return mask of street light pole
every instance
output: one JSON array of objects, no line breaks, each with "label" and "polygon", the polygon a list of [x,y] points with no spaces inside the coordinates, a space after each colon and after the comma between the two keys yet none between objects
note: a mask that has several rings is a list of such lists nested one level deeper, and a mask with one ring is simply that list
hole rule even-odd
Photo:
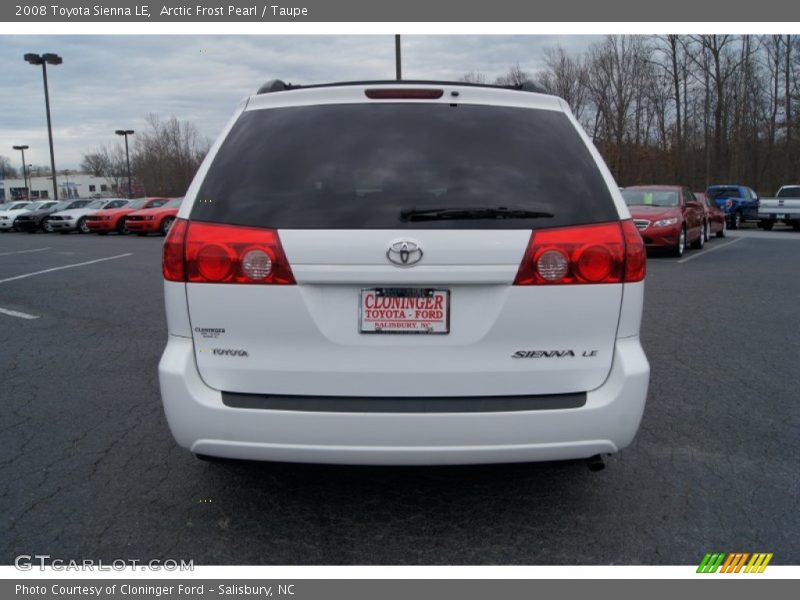
[{"label": "street light pole", "polygon": [[401,74],[402,74],[401,67],[401,48],[400,35],[396,33],[395,38],[395,42],[396,74],[396,78],[398,81],[402,79]]},{"label": "street light pole", "polygon": [[50,108],[46,64],[59,65],[63,63],[63,58],[53,53],[47,53],[40,55],[33,53],[28,53],[24,55],[24,59],[32,65],[41,65],[42,67],[45,98],[51,165],[51,171],[53,179],[53,185],[54,199],[58,201],[58,192],[55,163]]},{"label": "street light pole", "polygon": [[26,190],[26,199],[30,198],[30,188],[28,182],[27,171],[24,151],[30,147],[27,145],[14,145],[13,149],[21,151],[22,155],[23,170],[23,174],[24,186]]},{"label": "street light pole", "polygon": [[135,134],[134,130],[115,130],[115,134],[119,135],[124,136],[125,140],[126,161],[127,165],[128,187],[128,198],[132,198],[132,183],[130,163],[129,157],[129,153],[128,136]]}]

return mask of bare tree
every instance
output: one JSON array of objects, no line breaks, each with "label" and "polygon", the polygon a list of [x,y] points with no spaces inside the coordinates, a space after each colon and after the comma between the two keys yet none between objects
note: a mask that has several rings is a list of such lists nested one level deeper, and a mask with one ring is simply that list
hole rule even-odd
[{"label": "bare tree", "polygon": [[192,123],[180,121],[174,116],[164,120],[151,113],[147,118],[147,129],[141,133],[137,132],[136,140],[131,159],[138,183],[143,186],[147,194],[153,195],[176,196],[184,194],[209,148],[210,144],[208,140],[199,136],[197,129]]},{"label": "bare tree", "polygon": [[606,151],[610,156],[611,168],[617,177],[624,177],[623,145],[632,117],[640,116],[638,109],[641,98],[641,86],[647,70],[647,63],[652,51],[641,36],[607,36],[604,41],[592,46],[589,51],[589,69],[588,88],[600,117],[598,121],[600,137],[611,144],[606,146]]},{"label": "bare tree", "polygon": [[547,91],[564,99],[569,105],[576,118],[581,121],[584,115],[588,99],[588,71],[584,62],[580,57],[571,57],[561,45],[546,49],[544,55],[545,69],[538,73],[536,79]]},{"label": "bare tree", "polygon": [[104,145],[84,154],[82,158],[81,169],[95,176],[104,178],[111,189],[117,191],[122,190],[122,184],[127,178],[127,166],[125,152],[121,144],[117,144],[112,146]]},{"label": "bare tree", "polygon": [[664,36],[657,36],[655,50],[662,60],[652,62],[663,72],[670,84],[671,101],[674,112],[674,124],[671,128],[674,132],[674,147],[672,151],[675,175],[679,176],[685,169],[685,139],[687,135],[688,101],[688,90],[689,68],[685,45],[681,43],[680,36],[672,34]]},{"label": "bare tree", "polygon": [[458,81],[468,83],[480,84],[484,84],[488,83],[488,78],[484,73],[477,71],[470,71],[459,78]]},{"label": "bare tree", "polygon": [[81,169],[85,172],[90,174],[95,177],[102,177],[105,172],[109,169],[110,163],[107,156],[102,151],[95,150],[83,154],[81,165]]},{"label": "bare tree", "polygon": [[736,52],[735,46],[741,41],[736,35],[707,35],[693,36],[694,40],[698,43],[702,52],[703,60],[699,60],[693,52],[688,55],[701,70],[707,84],[705,91],[709,104],[713,109],[714,116],[713,127],[713,146],[711,150],[712,173],[717,180],[729,179],[729,166],[726,161],[729,155],[728,148],[728,128],[732,109],[736,106],[733,80],[745,59],[745,54]]},{"label": "bare tree", "polygon": [[0,178],[15,178],[18,176],[17,169],[13,167],[11,162],[9,158],[5,156],[0,155]]},{"label": "bare tree", "polygon": [[511,67],[507,73],[496,78],[495,83],[497,85],[520,85],[532,79],[530,74],[522,69],[518,63],[515,66]]}]

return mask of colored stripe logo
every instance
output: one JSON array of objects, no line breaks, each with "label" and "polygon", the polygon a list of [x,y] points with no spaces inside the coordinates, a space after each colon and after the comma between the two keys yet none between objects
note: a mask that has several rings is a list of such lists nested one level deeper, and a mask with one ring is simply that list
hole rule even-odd
[{"label": "colored stripe logo", "polygon": [[773,553],[755,553],[737,552],[735,553],[707,553],[702,560],[695,572],[699,573],[763,573],[773,556]]}]

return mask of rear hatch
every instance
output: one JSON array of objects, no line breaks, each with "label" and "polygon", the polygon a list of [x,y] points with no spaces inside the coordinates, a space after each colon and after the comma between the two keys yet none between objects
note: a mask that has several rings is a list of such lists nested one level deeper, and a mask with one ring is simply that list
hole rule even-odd
[{"label": "rear hatch", "polygon": [[585,227],[619,221],[618,213],[597,163],[568,116],[558,110],[436,102],[384,101],[296,106],[245,111],[229,133],[210,166],[192,207],[190,228],[201,223],[222,224],[225,235],[248,237],[248,227],[276,229],[296,285],[251,285],[232,283],[188,283],[186,287],[198,368],[205,382],[218,390],[247,393],[343,396],[496,396],[567,393],[600,387],[610,371],[623,287],[621,283],[566,285],[513,285],[528,248],[532,232],[574,232],[572,237],[592,236]]},{"label": "rear hatch", "polygon": [[706,193],[709,198],[720,208],[724,211],[726,208],[730,208],[732,201],[741,199],[741,194],[739,188],[734,186],[729,186],[725,187],[719,187],[709,188]]}]

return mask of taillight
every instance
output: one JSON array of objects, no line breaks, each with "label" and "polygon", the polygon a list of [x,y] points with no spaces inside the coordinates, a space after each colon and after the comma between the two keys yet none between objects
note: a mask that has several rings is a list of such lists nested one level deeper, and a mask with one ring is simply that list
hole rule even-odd
[{"label": "taillight", "polygon": [[646,249],[640,233],[632,220],[624,220],[621,225],[625,244],[626,253],[624,282],[636,282],[644,280],[646,273]]},{"label": "taillight", "polygon": [[183,219],[176,219],[170,228],[163,246],[162,270],[164,278],[169,281],[174,281],[181,282],[185,281],[185,269],[183,251],[186,233],[188,225],[187,221]]},{"label": "taillight", "polygon": [[727,199],[725,202],[725,207],[728,208],[732,208],[733,204],[733,202],[731,199]]},{"label": "taillight", "polygon": [[515,281],[514,285],[550,285],[616,283],[642,281],[645,275],[645,248],[640,235],[633,222],[627,221],[610,223],[533,231]]},{"label": "taillight", "polygon": [[163,272],[165,279],[172,281],[185,281],[193,283],[266,284],[283,285],[296,283],[279,239],[277,230],[193,222],[177,219],[171,228],[164,246]]}]

